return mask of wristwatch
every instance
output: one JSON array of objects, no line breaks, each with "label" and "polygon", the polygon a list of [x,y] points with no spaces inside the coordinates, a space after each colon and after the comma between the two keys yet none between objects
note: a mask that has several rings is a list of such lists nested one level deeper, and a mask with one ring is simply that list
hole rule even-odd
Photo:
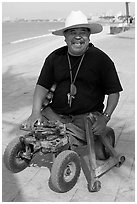
[{"label": "wristwatch", "polygon": [[108,123],[109,119],[110,121],[111,116],[109,114],[105,113],[102,114],[106,117]]}]

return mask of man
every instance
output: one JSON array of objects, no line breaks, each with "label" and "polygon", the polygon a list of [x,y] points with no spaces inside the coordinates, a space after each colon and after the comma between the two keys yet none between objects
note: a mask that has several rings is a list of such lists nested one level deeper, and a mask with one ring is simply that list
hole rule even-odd
[{"label": "man", "polygon": [[[102,31],[102,27],[100,24],[94,23],[89,24],[85,15],[80,11],[72,11],[65,21],[65,28],[60,29],[53,32],[54,35],[64,36],[67,45],[52,52],[46,59],[37,82],[34,94],[32,113],[24,125],[28,128],[32,127],[36,121],[42,121],[43,119],[42,115],[49,120],[57,120],[58,118],[64,119],[65,123],[68,121],[73,123],[82,129],[84,128],[83,116],[88,113],[93,113],[96,120],[92,127],[93,133],[97,135],[101,134],[104,130],[119,100],[119,93],[122,89],[114,64],[110,58],[102,51],[94,46],[90,41],[90,34],[98,33]],[[41,112],[41,108],[48,92],[54,83],[56,87],[50,107],[50,112],[48,108]],[[108,95],[107,102],[105,109],[103,104],[105,95]]]}]

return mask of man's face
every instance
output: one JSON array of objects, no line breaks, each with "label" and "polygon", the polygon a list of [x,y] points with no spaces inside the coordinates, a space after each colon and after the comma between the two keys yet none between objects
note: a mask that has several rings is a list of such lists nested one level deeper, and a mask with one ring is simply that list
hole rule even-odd
[{"label": "man's face", "polygon": [[86,28],[72,28],[74,29],[70,29],[66,31],[65,32],[64,34],[65,38],[65,42],[66,42],[68,46],[68,50],[70,54],[75,55],[79,55],[83,54],[86,50],[89,44],[90,39],[89,41],[90,31]]}]

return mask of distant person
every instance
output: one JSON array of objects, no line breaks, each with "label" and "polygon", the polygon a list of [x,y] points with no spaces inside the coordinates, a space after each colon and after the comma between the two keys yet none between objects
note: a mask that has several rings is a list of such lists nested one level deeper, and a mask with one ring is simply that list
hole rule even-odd
[{"label": "distant person", "polygon": [[[113,61],[109,58],[110,57],[91,43],[90,42],[90,35],[98,33],[102,31],[102,25],[95,23],[88,23],[86,16],[80,11],[72,11],[66,19],[65,26],[64,28],[52,32],[54,35],[63,36],[65,37],[66,46],[60,47],[54,51],[46,58],[39,77],[36,85],[33,100],[32,112],[30,116],[24,124],[28,128],[33,128],[36,121],[51,120],[57,120],[58,118],[65,123],[70,122],[84,130],[84,116],[89,113],[92,113],[96,119],[92,127],[93,133],[97,135],[102,134],[106,127],[106,125],[110,119],[113,112],[117,105],[119,98],[119,93],[122,89]],[[41,111],[42,105],[50,89],[53,85],[57,85],[54,91],[52,101],[43,111]],[[103,106],[105,95],[108,95],[106,107]]]}]

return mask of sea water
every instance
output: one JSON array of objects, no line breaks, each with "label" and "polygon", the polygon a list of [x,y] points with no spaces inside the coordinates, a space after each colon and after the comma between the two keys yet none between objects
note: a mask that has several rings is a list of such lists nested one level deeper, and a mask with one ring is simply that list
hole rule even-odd
[{"label": "sea water", "polygon": [[31,38],[34,39],[40,38],[41,36],[45,36],[49,34],[54,30],[64,27],[64,23],[62,22],[3,22],[2,25],[2,44],[3,46],[9,44],[21,42],[23,42],[24,38],[26,41],[26,39],[31,40]]},{"label": "sea water", "polygon": [[37,46],[43,43],[45,44],[45,43],[50,41],[53,40],[54,36],[54,35],[51,34],[53,30],[55,30],[64,27],[64,23],[62,22],[3,22],[2,25],[2,56],[3,58],[14,53],[19,52],[22,50],[26,49],[26,50],[34,46]]}]

